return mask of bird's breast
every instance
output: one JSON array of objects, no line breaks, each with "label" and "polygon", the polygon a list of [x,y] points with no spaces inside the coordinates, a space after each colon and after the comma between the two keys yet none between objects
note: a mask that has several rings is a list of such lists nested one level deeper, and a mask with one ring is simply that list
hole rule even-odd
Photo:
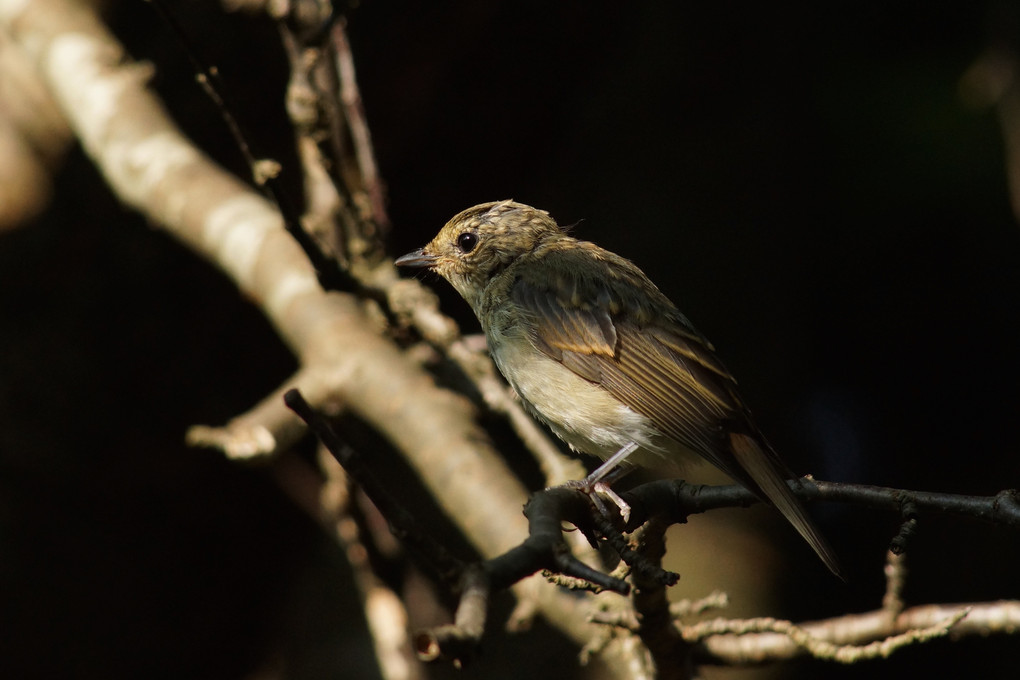
[{"label": "bird's breast", "polygon": [[628,407],[599,385],[582,378],[536,348],[524,330],[518,326],[495,326],[486,330],[489,348],[497,367],[517,393],[528,410],[549,426],[555,434],[569,444],[574,450],[606,458],[631,442],[637,442],[642,448],[632,456],[630,461],[642,466],[660,468],[665,461],[671,469],[675,466],[686,467],[673,449],[673,442],[662,436],[647,418]]}]

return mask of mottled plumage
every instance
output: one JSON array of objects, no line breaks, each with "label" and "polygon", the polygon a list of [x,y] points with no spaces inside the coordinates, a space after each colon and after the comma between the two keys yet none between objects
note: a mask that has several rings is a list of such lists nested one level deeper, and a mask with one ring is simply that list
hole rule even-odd
[{"label": "mottled plumage", "polygon": [[736,382],[714,354],[714,348],[633,263],[600,247],[568,236],[547,213],[511,200],[478,205],[455,216],[426,247],[397,259],[399,265],[431,268],[448,280],[473,308],[485,332],[494,361],[527,407],[574,449],[607,458],[631,442],[640,445],[627,462],[677,472],[695,455],[708,460],[742,485],[777,507],[804,537],[833,572],[840,573],[833,553],[786,484],[789,473],[756,427],[736,390]]}]

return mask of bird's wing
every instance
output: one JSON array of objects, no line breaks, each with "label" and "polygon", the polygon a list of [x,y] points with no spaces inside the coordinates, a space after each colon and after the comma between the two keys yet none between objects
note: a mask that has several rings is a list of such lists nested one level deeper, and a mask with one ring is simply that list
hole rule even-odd
[{"label": "bird's wing", "polygon": [[649,418],[661,432],[715,464],[730,476],[758,492],[758,488],[730,451],[727,430],[746,421],[745,409],[736,394],[734,380],[715,355],[711,346],[631,262],[599,249],[595,252],[553,251],[534,259],[519,273],[509,295],[529,320],[532,338],[539,349],[585,379],[602,386],[627,406]]},{"label": "bird's wing", "polygon": [[789,471],[757,430],[736,391],[736,382],[717,358],[712,347],[633,264],[606,251],[592,247],[587,251],[554,251],[532,260],[517,276],[509,295],[525,314],[536,347],[584,379],[599,384],[627,406],[649,418],[658,430],[706,459],[760,497],[776,506],[838,577],[841,573],[836,556],[785,482]]}]

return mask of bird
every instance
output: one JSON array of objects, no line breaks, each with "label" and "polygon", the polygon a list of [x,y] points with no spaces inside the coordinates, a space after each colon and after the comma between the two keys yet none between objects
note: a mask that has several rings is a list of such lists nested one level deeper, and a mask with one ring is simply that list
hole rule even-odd
[{"label": "bird", "polygon": [[[737,382],[716,355],[714,347],[634,263],[593,243],[574,238],[545,211],[511,200],[478,204],[453,216],[428,244],[395,260],[396,266],[430,269],[447,281],[471,307],[483,329],[493,361],[529,411],[575,451],[598,456],[614,467],[619,462],[660,471],[681,472],[694,462],[706,460],[782,514],[814,550],[831,572],[843,578],[836,555],[785,481],[793,476],[759,429],[737,391]],[[606,464],[593,474],[605,474]]]}]

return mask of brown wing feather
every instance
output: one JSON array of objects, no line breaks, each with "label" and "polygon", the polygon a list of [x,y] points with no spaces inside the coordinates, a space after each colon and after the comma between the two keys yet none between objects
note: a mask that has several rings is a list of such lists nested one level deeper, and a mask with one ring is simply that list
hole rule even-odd
[{"label": "brown wing feather", "polygon": [[[519,277],[510,293],[531,322],[533,338],[540,349],[583,378],[601,385],[628,406],[649,418],[660,431],[705,458],[753,490],[759,490],[730,452],[723,425],[736,424],[744,418],[745,410],[735,393],[735,382],[716,357],[711,346],[631,263],[601,250],[603,258],[616,258],[613,268],[603,261],[605,272],[594,271],[597,276],[567,273],[586,270],[570,266],[570,251],[557,250],[530,264],[525,274]],[[533,266],[549,259],[557,259],[556,266],[547,268]],[[589,251],[577,254],[590,259]],[[584,261],[590,272],[592,260]]]},{"label": "brown wing feather", "polygon": [[[544,352],[581,377],[598,384],[634,410],[646,416],[664,434],[707,459],[742,485],[777,507],[835,574],[841,575],[836,557],[783,479],[792,476],[758,432],[736,392],[736,382],[715,355],[712,347],[636,267],[626,260],[588,244],[582,244],[587,252],[580,253],[557,249],[531,262],[509,292],[530,322],[535,343]],[[575,255],[586,258],[583,267],[570,266]],[[590,274],[592,262],[603,264],[604,269]],[[547,259],[559,259],[553,268]]]}]

